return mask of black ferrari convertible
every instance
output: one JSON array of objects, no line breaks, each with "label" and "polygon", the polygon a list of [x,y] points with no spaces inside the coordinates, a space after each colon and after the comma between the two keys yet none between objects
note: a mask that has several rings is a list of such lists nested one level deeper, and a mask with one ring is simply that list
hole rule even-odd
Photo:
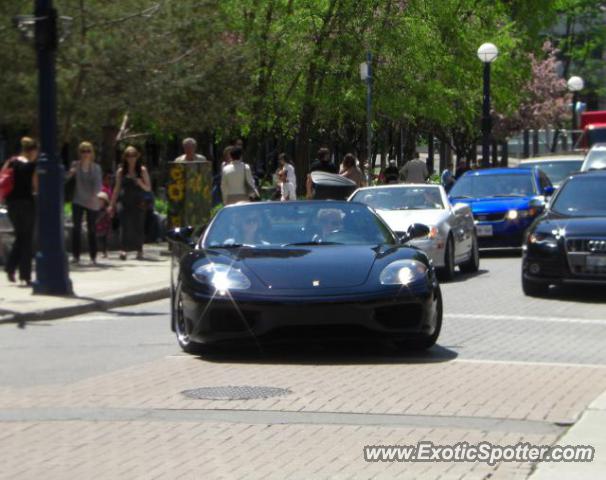
[{"label": "black ferrari convertible", "polygon": [[239,204],[223,208],[198,238],[192,235],[192,227],[173,230],[170,234],[172,254],[172,328],[183,351],[196,354],[204,344],[255,340],[256,342],[305,338],[314,340],[380,337],[388,338],[406,347],[426,349],[434,345],[440,332],[442,320],[442,304],[441,293],[432,264],[423,251],[405,246],[407,240],[429,234],[424,225],[413,225],[403,238],[398,238],[374,212],[364,204],[335,201],[308,201]]}]

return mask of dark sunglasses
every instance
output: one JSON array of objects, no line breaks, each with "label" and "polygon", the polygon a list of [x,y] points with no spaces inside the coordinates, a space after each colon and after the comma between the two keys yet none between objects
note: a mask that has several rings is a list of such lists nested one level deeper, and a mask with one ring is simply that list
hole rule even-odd
[{"label": "dark sunglasses", "polygon": [[81,152],[79,153],[92,153],[92,150],[88,149],[84,149],[79,151]]}]

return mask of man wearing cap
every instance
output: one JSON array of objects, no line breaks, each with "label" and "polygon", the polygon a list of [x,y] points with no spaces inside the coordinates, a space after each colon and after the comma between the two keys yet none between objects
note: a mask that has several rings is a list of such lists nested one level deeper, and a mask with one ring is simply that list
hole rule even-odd
[{"label": "man wearing cap", "polygon": [[185,138],[182,143],[184,154],[176,158],[175,161],[176,162],[200,161],[204,162],[208,161],[205,156],[200,154],[196,153],[197,147],[197,141],[193,138]]},{"label": "man wearing cap", "polygon": [[399,171],[397,165],[396,159],[389,159],[389,166],[384,169],[382,176],[385,184],[397,184],[399,180]]}]

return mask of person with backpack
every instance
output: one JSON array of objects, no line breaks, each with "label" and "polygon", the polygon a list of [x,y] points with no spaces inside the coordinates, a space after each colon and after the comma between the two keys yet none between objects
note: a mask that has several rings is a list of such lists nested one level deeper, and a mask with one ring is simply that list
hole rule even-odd
[{"label": "person with backpack", "polygon": [[14,230],[15,238],[5,266],[8,279],[11,283],[17,282],[15,275],[18,268],[20,281],[29,286],[32,282],[31,276],[33,255],[33,242],[36,214],[36,205],[35,198],[38,188],[38,178],[36,172],[36,164],[39,152],[38,143],[30,137],[22,137],[21,142],[21,150],[20,154],[7,160],[2,168],[3,185],[2,192],[7,206],[9,218]]}]

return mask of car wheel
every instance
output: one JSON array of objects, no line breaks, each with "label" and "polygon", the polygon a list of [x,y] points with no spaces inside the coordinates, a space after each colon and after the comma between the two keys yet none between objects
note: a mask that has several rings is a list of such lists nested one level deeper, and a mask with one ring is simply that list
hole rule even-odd
[{"label": "car wheel", "polygon": [[533,297],[541,297],[546,296],[549,290],[549,284],[543,282],[539,282],[528,279],[522,276],[522,288],[525,295]]},{"label": "car wheel", "polygon": [[450,237],[449,235],[445,249],[444,258],[444,266],[438,270],[438,275],[440,280],[444,282],[450,281],[454,278],[455,274],[455,261],[454,242],[451,235]]},{"label": "car wheel", "polygon": [[442,297],[440,289],[438,287],[436,295],[436,303],[434,311],[434,315],[435,327],[434,331],[431,335],[427,335],[395,342],[397,347],[406,350],[422,351],[430,348],[435,345],[440,334],[442,325],[443,312]]},{"label": "car wheel", "polygon": [[178,343],[184,352],[191,354],[198,354],[203,352],[202,344],[195,342],[190,339],[188,322],[186,320],[183,309],[183,304],[180,281],[175,292],[173,315],[173,324]]},{"label": "car wheel", "polygon": [[480,262],[479,248],[478,243],[477,237],[474,233],[472,241],[471,255],[469,259],[460,265],[460,270],[465,273],[474,273],[478,271]]}]

